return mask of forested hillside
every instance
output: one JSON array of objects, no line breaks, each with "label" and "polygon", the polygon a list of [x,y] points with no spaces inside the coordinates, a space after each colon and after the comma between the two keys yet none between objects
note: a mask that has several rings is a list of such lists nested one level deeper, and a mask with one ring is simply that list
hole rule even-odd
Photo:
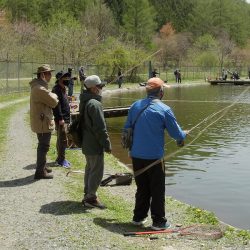
[{"label": "forested hillside", "polygon": [[250,66],[250,4],[243,0],[128,0],[39,0],[0,0],[0,7],[2,15],[0,26],[0,59],[15,59],[17,56],[23,60],[41,60],[53,58],[54,62],[78,64],[88,63],[106,65],[114,69],[137,65],[154,53],[154,59],[163,65],[195,65],[207,67],[218,66],[228,66],[233,67]]}]

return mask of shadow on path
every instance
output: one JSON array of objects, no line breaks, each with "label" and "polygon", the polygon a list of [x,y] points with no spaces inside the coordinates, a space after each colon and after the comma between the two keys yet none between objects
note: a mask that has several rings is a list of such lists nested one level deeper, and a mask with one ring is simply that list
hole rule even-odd
[{"label": "shadow on path", "polygon": [[[36,169],[36,164],[30,164],[26,166],[22,169],[29,170]],[[52,167],[58,167],[56,164],[56,162],[49,162],[45,164],[47,165],[45,166]]]},{"label": "shadow on path", "polygon": [[132,222],[120,222],[115,219],[108,219],[102,218],[98,217],[100,218],[94,218],[93,221],[96,225],[100,226],[111,232],[119,234],[123,234],[124,232],[139,231],[143,231],[143,228],[139,228],[138,230],[138,226],[135,226],[130,223]]},{"label": "shadow on path", "polygon": [[14,179],[10,180],[0,181],[0,188],[7,187],[15,187],[28,185],[33,183],[37,180],[34,180],[34,175],[32,175],[18,179]]},{"label": "shadow on path", "polygon": [[52,202],[48,204],[43,205],[40,210],[39,212],[45,214],[62,215],[79,214],[88,212],[88,210],[83,207],[81,202],[73,201],[55,201],[57,202]]}]

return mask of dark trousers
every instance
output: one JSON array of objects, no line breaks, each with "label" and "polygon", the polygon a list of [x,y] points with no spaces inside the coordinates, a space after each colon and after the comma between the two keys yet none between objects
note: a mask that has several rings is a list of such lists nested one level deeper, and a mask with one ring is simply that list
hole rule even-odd
[{"label": "dark trousers", "polygon": [[42,174],[43,174],[45,166],[46,166],[46,159],[47,153],[49,150],[50,145],[51,133],[38,133],[37,136],[38,140],[37,155],[36,172]]},{"label": "dark trousers", "polygon": [[[160,162],[146,171],[134,178],[137,186],[137,189],[135,197],[136,201],[135,203],[134,214],[133,220],[139,221],[147,217],[149,209],[150,208],[152,220],[156,223],[166,222],[165,213],[165,167],[163,162]],[[157,160],[148,160],[136,158],[132,158],[134,172],[147,166]]]},{"label": "dark trousers", "polygon": [[69,84],[68,89],[68,96],[72,96],[73,94],[73,89],[74,85],[73,84]]},{"label": "dark trousers", "polygon": [[65,123],[64,125],[60,125],[56,124],[57,136],[56,149],[57,147],[57,157],[56,161],[61,162],[64,160],[65,160],[65,150],[67,146],[67,142],[68,142],[67,138],[68,124]]}]

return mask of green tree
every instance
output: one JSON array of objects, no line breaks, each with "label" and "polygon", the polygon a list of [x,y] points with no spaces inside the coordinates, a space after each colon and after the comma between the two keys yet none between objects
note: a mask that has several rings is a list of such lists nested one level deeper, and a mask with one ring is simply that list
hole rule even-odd
[{"label": "green tree", "polygon": [[122,18],[124,13],[125,5],[124,0],[105,0],[104,2],[111,10],[113,14],[114,18],[119,25],[123,25],[123,21]]},{"label": "green tree", "polygon": [[90,37],[86,36],[84,32],[84,27],[81,26],[78,20],[77,20],[66,12],[56,12],[53,16],[49,22],[43,26],[42,32],[40,34],[40,38],[37,45],[40,49],[47,57],[52,56],[57,63],[65,64],[69,63],[73,65],[78,64],[81,59],[84,58],[85,54],[86,47],[90,46],[91,42],[87,42]]},{"label": "green tree", "polygon": [[98,53],[96,60],[96,64],[107,66],[103,68],[106,72],[102,72],[110,83],[114,81],[119,67],[126,76],[128,80],[135,80],[136,73],[138,65],[139,65],[143,62],[146,57],[147,59],[147,54],[143,50],[136,48],[131,44],[122,42],[114,38],[111,37],[101,44],[100,43],[99,50],[102,53]]},{"label": "green tree", "polygon": [[98,33],[98,38],[99,40],[103,40],[107,37],[111,35],[115,35],[117,30],[113,16],[111,11],[105,4],[98,2],[100,3],[93,3],[89,5],[83,15],[82,19],[82,23],[86,26],[88,30],[93,30]]},{"label": "green tree", "polygon": [[157,21],[158,28],[160,28],[166,23],[171,22],[175,30],[179,32],[181,31],[185,31],[189,24],[188,23],[188,16],[193,10],[195,2],[195,0],[150,0],[150,2],[155,8],[157,12],[157,15],[155,20]]},{"label": "green tree", "polygon": [[153,7],[149,4],[148,0],[125,0],[126,6],[125,13],[123,17],[124,26],[123,26],[126,33],[128,33],[129,38],[130,38],[134,41],[137,46],[140,45],[149,45],[150,42],[154,33],[154,29],[156,28],[156,23],[154,22],[154,18],[156,14],[156,13]]},{"label": "green tree", "polygon": [[193,13],[189,14],[189,19],[190,29],[197,37],[206,33],[210,33],[217,36],[222,32],[227,32],[232,39],[239,45],[244,45],[249,37],[249,28],[250,24],[249,11],[249,7],[247,3],[241,0],[210,0],[208,1],[196,0],[196,2]]}]

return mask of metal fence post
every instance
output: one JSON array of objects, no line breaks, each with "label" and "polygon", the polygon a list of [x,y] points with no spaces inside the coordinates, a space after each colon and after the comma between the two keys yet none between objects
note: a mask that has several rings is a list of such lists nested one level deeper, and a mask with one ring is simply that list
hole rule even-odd
[{"label": "metal fence post", "polygon": [[9,56],[7,52],[7,57],[6,72],[6,92],[8,92],[9,88],[9,83],[8,78],[9,80],[8,76],[9,78]]},{"label": "metal fence post", "polygon": [[20,91],[20,65],[21,67],[20,60],[20,56],[18,55],[17,70],[18,85],[18,91]]}]

